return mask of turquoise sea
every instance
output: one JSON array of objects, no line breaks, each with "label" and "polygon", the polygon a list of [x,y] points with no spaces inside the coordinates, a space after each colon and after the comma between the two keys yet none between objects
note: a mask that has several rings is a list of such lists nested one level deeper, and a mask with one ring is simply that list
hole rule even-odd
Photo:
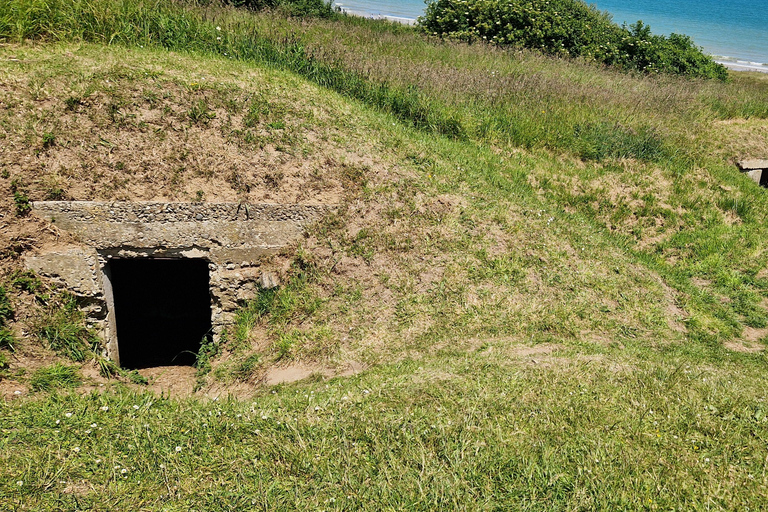
[{"label": "turquoise sea", "polygon": [[[609,12],[615,22],[630,24],[640,20],[649,25],[653,33],[668,35],[673,32],[691,36],[696,44],[721,62],[746,69],[751,68],[768,71],[768,0],[597,0],[594,4],[598,9]],[[403,21],[414,20],[423,13],[426,4],[421,0],[334,0],[335,4],[348,12],[361,15],[397,19]]]}]

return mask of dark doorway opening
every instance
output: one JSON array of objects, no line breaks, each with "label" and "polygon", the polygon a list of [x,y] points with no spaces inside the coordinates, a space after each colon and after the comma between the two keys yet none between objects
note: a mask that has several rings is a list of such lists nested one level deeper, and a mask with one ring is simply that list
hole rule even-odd
[{"label": "dark doorway opening", "polygon": [[210,337],[211,317],[208,265],[206,261],[197,259],[113,259],[108,265],[114,301],[114,314],[120,361],[122,368],[137,369],[158,366],[194,364],[202,341]]},{"label": "dark doorway opening", "polygon": [[768,188],[768,169],[762,169],[759,185],[762,187]]}]

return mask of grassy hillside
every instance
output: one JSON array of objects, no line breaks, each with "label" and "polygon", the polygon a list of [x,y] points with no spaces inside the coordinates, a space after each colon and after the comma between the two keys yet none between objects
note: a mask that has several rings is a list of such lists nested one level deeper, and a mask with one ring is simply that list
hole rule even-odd
[{"label": "grassy hillside", "polygon": [[[432,40],[407,27],[347,18],[323,20],[158,2],[20,0],[0,5],[0,138],[0,193],[3,210],[2,258],[6,368],[0,370],[0,505],[18,510],[217,509],[710,509],[759,508],[768,498],[765,389],[768,286],[764,191],[734,169],[735,159],[761,156],[768,144],[768,80],[762,75],[734,74],[728,83],[630,75],[532,53]],[[158,397],[142,390],[140,374],[108,379],[100,375],[77,309],[56,308],[67,300],[48,284],[21,271],[20,256],[67,239],[25,213],[25,199],[192,200],[340,202],[340,211],[318,224],[298,246],[278,257],[285,267],[281,289],[262,293],[244,309],[225,342],[202,359],[196,378],[200,396],[236,394],[242,400]],[[89,355],[77,364],[45,334],[53,324],[75,334]],[[278,368],[306,368],[312,378],[274,388],[258,382]]]}]

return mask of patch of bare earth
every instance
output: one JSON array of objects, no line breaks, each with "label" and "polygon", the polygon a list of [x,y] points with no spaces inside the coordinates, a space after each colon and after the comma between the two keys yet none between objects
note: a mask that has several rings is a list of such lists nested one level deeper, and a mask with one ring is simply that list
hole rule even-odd
[{"label": "patch of bare earth", "polygon": [[729,341],[724,343],[725,348],[736,352],[751,353],[756,353],[761,352],[765,350],[765,346],[752,342],[745,341],[741,340],[735,341]]},{"label": "patch of bare earth", "polygon": [[532,359],[535,363],[535,359],[550,355],[563,348],[561,345],[549,343],[544,343],[531,346],[522,345],[512,346],[505,350],[505,354],[514,359]]}]

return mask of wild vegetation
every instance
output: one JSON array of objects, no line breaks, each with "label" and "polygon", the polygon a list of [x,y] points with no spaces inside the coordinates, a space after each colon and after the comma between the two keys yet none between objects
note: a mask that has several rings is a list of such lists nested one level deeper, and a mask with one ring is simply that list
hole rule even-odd
[{"label": "wild vegetation", "polygon": [[437,0],[428,3],[425,14],[420,20],[421,28],[429,33],[470,42],[475,41],[537,49],[556,55],[579,57],[627,70],[635,70],[647,73],[672,73],[687,76],[725,80],[728,76],[726,68],[701,51],[688,36],[673,33],[669,37],[651,34],[650,27],[639,21],[629,27],[615,25],[609,14],[601,12],[595,7],[579,0]]},{"label": "wild vegetation", "polygon": [[[0,402],[0,508],[24,510],[91,509],[482,509],[759,509],[768,499],[765,341],[768,334],[765,192],[735,169],[734,160],[760,155],[768,143],[768,76],[734,73],[728,82],[620,72],[532,51],[440,40],[408,27],[339,16],[309,19],[197,3],[27,0],[0,1],[0,170],[4,219],[0,316],[12,341],[1,346],[0,390],[17,399]],[[44,244],[69,242],[25,211],[30,201],[49,197],[81,199],[334,201],[340,206],[284,255],[283,285],[246,303],[225,339],[201,353],[197,371],[198,397],[180,398],[144,392],[141,372],[120,376],[91,350],[98,347],[76,306],[41,279],[22,270],[21,257]],[[260,385],[273,369],[303,365],[313,374],[299,383]],[[364,372],[339,378],[353,363]]]}]

